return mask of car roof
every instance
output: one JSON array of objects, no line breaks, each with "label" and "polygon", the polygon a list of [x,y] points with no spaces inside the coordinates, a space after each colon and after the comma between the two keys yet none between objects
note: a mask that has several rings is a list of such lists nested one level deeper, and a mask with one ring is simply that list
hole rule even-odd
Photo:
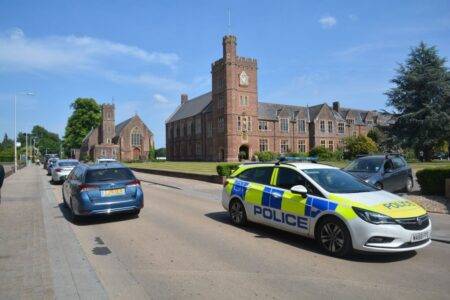
[{"label": "car roof", "polygon": [[308,162],[284,162],[280,163],[250,163],[242,165],[251,168],[251,167],[272,166],[291,166],[296,168],[300,170],[309,169],[326,169],[324,168],[331,169],[339,169],[335,167],[323,164],[314,163]]},{"label": "car roof", "polygon": [[106,163],[100,163],[88,165],[87,166],[88,169],[100,169],[117,168],[126,168],[124,165],[118,162],[110,162]]}]

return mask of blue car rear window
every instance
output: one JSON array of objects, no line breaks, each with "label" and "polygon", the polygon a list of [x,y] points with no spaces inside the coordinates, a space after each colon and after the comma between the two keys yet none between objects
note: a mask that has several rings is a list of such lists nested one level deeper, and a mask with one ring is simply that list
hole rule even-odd
[{"label": "blue car rear window", "polygon": [[102,169],[88,170],[85,177],[87,183],[99,182],[104,181],[115,181],[130,180],[134,180],[135,178],[133,174],[129,169],[125,168],[109,168],[105,169]]}]

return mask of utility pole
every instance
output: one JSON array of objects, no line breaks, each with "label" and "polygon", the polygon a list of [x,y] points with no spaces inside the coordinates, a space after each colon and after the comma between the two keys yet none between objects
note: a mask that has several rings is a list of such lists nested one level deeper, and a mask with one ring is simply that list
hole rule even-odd
[{"label": "utility pole", "polygon": [[16,119],[16,107],[17,97],[18,96],[14,95],[14,172],[17,172],[17,144]]},{"label": "utility pole", "polygon": [[27,132],[25,132],[26,138],[25,158],[26,166],[28,166],[28,136]]}]

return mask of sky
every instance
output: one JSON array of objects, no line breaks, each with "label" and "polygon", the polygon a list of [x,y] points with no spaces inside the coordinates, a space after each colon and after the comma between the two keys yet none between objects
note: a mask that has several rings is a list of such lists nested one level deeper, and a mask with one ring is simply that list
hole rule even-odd
[{"label": "sky", "polygon": [[100,103],[113,102],[116,107],[116,124],[138,113],[154,134],[157,147],[165,147],[164,125],[166,118],[178,107],[181,93],[187,93],[191,98],[211,90],[210,64],[222,56],[221,38],[229,33],[237,36],[238,55],[258,59],[258,92],[260,101],[298,105],[312,105],[339,100],[342,106],[364,109],[387,109],[385,92],[392,86],[391,82],[399,63],[404,62],[411,48],[423,41],[438,48],[440,55],[448,58],[450,54],[450,1],[211,1],[43,1],[0,0],[0,136],[5,132],[11,137],[14,131],[13,100],[17,95],[17,131],[29,131],[36,124],[63,136],[67,120],[72,111],[69,105],[78,97],[93,97]]}]

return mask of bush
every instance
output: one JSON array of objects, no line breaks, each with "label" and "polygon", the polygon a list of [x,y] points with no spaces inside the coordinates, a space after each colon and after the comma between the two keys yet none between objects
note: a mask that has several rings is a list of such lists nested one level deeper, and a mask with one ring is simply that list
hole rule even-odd
[{"label": "bush", "polygon": [[445,193],[445,179],[450,177],[450,167],[440,167],[438,168],[427,168],[417,171],[416,176],[422,192],[423,194],[444,195]]},{"label": "bush", "polygon": [[263,162],[276,160],[279,156],[280,155],[274,152],[268,151],[263,151],[261,152],[255,152],[254,156],[255,158],[257,157],[259,161]]},{"label": "bush", "polygon": [[217,165],[216,170],[218,175],[223,176],[229,177],[235,170],[237,170],[240,164],[238,163],[225,163]]},{"label": "bush", "polygon": [[331,160],[335,160],[335,155],[333,151],[329,149],[322,146],[321,146],[313,148],[309,153],[309,156],[312,157],[316,157],[320,160],[331,161]]},{"label": "bush", "polygon": [[356,137],[349,137],[345,138],[345,145],[346,155],[350,158],[354,158],[358,155],[365,154],[372,154],[378,151],[378,148],[376,144],[371,138],[361,135],[360,135]]}]

